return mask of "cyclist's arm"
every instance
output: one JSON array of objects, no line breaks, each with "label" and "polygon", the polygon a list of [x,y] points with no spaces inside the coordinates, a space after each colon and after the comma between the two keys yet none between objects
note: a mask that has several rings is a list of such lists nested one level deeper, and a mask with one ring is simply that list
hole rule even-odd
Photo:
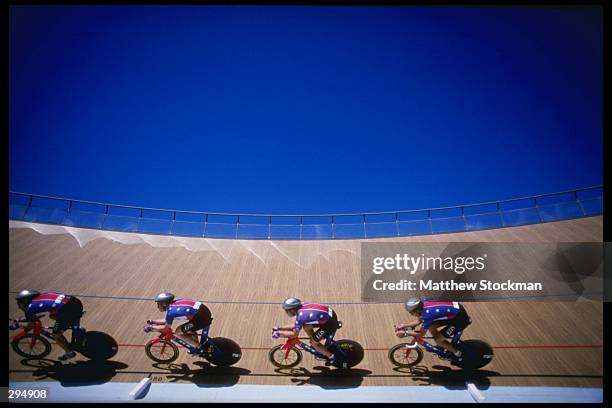
[{"label": "cyclist's arm", "polygon": [[298,330],[292,326],[289,330],[285,329],[279,328],[279,333],[281,337],[290,338],[297,337],[299,334],[299,330]]},{"label": "cyclist's arm", "polygon": [[19,317],[12,320],[16,323],[17,323],[18,327],[21,328],[28,330],[32,329],[34,325],[34,322],[29,320],[27,316],[23,317]]},{"label": "cyclist's arm", "polygon": [[166,321],[164,320],[149,320],[150,324],[153,325],[166,325]]},{"label": "cyclist's arm", "polygon": [[[407,330],[409,329],[400,330],[397,331],[399,337],[406,337],[410,336],[417,337],[425,336],[425,335],[427,331],[427,326],[429,325],[423,324],[419,329]],[[424,323],[423,321],[419,321],[419,323]]]},{"label": "cyclist's arm", "polygon": [[395,327],[398,329],[402,329],[413,328],[422,323],[421,319],[414,319],[404,324],[399,324]]},{"label": "cyclist's arm", "polygon": [[171,330],[172,326],[172,323],[174,319],[174,316],[171,316],[167,315],[165,320],[158,320],[152,321],[151,325],[154,330],[158,331],[167,330]]},{"label": "cyclist's arm", "polygon": [[304,326],[303,326],[296,320],[293,325],[289,325],[280,327],[278,331],[281,337],[290,338],[298,337],[299,333]]}]

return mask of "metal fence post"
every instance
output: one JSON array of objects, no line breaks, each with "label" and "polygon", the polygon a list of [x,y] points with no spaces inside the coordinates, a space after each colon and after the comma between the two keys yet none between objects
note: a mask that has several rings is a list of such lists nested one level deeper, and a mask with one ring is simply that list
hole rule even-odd
[{"label": "metal fence post", "polygon": [[334,221],[334,216],[332,216],[331,219],[332,223],[331,221],[332,231],[332,239],[335,239]]},{"label": "metal fence post", "polygon": [[61,223],[61,224],[65,225],[67,220],[70,215],[71,210],[73,202],[72,200],[69,200],[69,206],[65,216]]},{"label": "metal fence post", "polygon": [[543,222],[542,215],[541,215],[539,207],[537,203],[537,197],[534,197],[534,206],[538,215],[540,222]]},{"label": "metal fence post", "polygon": [[574,196],[575,200],[578,204],[582,212],[582,215],[585,216],[586,216],[586,212],[582,204],[580,199],[578,197],[577,192],[579,191],[574,191]]},{"label": "metal fence post", "polygon": [[366,217],[364,213],[363,215],[363,224],[364,234],[364,238],[367,238],[366,220]]},{"label": "metal fence post", "polygon": [[398,220],[399,213],[396,212],[395,215],[396,232],[396,233],[398,237],[400,236],[399,225],[399,218]]},{"label": "metal fence post", "polygon": [[503,228],[505,226],[505,222],[503,216],[501,212],[500,202],[496,202],[496,206],[498,215],[500,218],[500,222]]},{"label": "metal fence post", "polygon": [[303,224],[303,216],[300,216],[300,240],[302,240],[302,236]]}]

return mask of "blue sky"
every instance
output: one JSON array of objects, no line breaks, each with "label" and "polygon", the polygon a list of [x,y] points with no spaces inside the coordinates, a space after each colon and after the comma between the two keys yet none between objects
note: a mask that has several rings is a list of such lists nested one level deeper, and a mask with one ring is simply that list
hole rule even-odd
[{"label": "blue sky", "polygon": [[9,186],[10,190],[122,204],[185,210],[272,213],[325,213],[414,209],[510,198],[602,183],[602,18],[600,8],[366,7],[200,7],[22,6],[10,8],[9,113]]}]

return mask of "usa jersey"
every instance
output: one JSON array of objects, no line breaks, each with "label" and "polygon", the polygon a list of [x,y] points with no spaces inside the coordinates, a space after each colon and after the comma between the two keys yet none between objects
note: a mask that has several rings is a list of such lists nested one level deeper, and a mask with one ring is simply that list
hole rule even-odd
[{"label": "usa jersey", "polygon": [[305,303],[298,311],[294,326],[297,331],[300,331],[304,325],[309,325],[320,326],[325,324],[333,317],[333,311],[330,307],[318,304]]},{"label": "usa jersey", "polygon": [[34,298],[32,300],[25,310],[26,320],[31,321],[35,320],[38,315],[47,313],[54,314],[62,308],[71,298],[71,296],[65,294],[50,292],[45,292]]},{"label": "usa jersey", "polygon": [[169,305],[166,316],[166,324],[171,325],[174,319],[183,320],[191,320],[195,315],[202,304],[201,302],[189,299],[178,299]]},{"label": "usa jersey", "polygon": [[459,302],[432,302],[424,301],[423,306],[422,320],[423,322],[422,329],[426,330],[436,321],[446,320],[455,318],[460,313],[460,306]]}]

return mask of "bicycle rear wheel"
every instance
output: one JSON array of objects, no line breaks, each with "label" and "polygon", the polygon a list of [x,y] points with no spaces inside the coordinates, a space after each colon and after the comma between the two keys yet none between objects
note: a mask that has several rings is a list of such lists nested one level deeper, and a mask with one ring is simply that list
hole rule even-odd
[{"label": "bicycle rear wheel", "polygon": [[83,344],[85,345],[76,349],[86,357],[93,360],[106,360],[113,357],[118,352],[118,345],[114,338],[106,333],[95,331],[86,332]]},{"label": "bicycle rear wheel", "polygon": [[[235,364],[240,360],[242,353],[239,345],[231,339],[219,337],[209,339],[214,345],[211,344],[211,354],[205,354],[205,358],[210,362],[218,366],[230,366]],[[216,354],[214,350],[215,345],[219,350]]]},{"label": "bicycle rear wheel", "polygon": [[28,358],[42,358],[48,355],[51,350],[51,344],[46,338],[39,336],[33,342],[34,335],[30,333],[18,339],[13,339],[11,345],[14,351],[21,356]]},{"label": "bicycle rear wheel", "polygon": [[[364,356],[364,349],[357,341],[342,339],[344,340],[337,340],[334,345],[340,349],[343,355],[343,358],[333,365],[338,368],[350,368],[355,366],[361,362]],[[327,347],[328,351],[334,352],[333,347]],[[336,357],[340,356],[336,353]]]},{"label": "bicycle rear wheel", "polygon": [[454,364],[462,368],[470,370],[480,368],[488,364],[492,361],[494,355],[493,350],[489,344],[480,340],[468,340],[461,342],[457,347],[462,351],[463,355],[462,362],[454,361]]}]

